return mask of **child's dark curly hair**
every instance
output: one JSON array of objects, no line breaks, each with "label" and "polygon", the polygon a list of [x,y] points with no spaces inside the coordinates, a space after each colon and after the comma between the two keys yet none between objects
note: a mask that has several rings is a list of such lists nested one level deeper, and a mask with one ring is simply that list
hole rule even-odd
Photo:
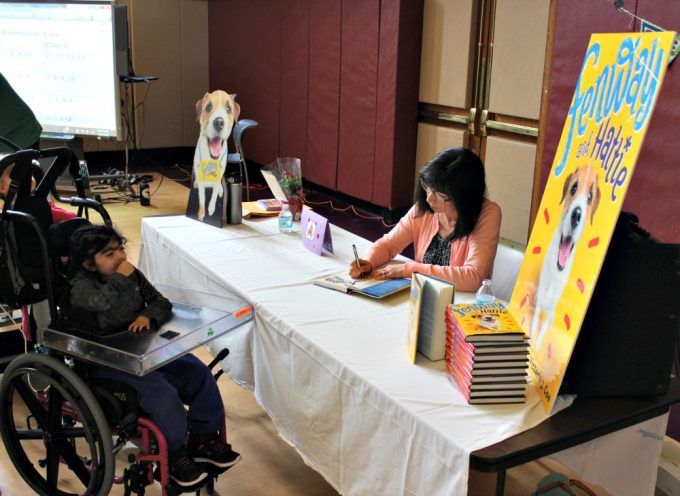
[{"label": "child's dark curly hair", "polygon": [[103,250],[111,241],[115,241],[124,246],[127,242],[126,238],[119,234],[113,227],[106,225],[88,225],[76,230],[71,237],[71,245],[68,275],[73,276],[78,270],[82,268],[84,263],[94,264],[95,255]]}]

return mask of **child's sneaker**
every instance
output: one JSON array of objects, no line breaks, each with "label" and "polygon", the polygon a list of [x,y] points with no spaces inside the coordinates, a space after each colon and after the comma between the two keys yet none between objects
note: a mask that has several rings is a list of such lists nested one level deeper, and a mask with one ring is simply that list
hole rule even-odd
[{"label": "child's sneaker", "polygon": [[192,486],[202,481],[208,477],[208,473],[189,456],[186,447],[183,446],[168,455],[169,465],[169,474],[171,479],[177,484],[183,487],[187,487]]},{"label": "child's sneaker", "polygon": [[236,464],[240,459],[240,454],[232,450],[230,444],[224,444],[217,433],[207,433],[191,432],[189,437],[188,446],[190,455],[196,463],[207,463],[219,468],[224,469],[228,468]]}]

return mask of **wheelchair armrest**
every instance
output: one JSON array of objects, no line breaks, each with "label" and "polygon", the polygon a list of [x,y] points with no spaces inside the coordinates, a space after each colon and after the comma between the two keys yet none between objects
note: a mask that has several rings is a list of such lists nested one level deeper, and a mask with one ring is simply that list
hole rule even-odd
[{"label": "wheelchair armrest", "polygon": [[[229,352],[229,348],[223,348],[208,365],[208,368],[212,370],[216,365],[228,356]],[[214,380],[217,381],[224,371],[221,367],[214,375]]]},{"label": "wheelchair armrest", "polygon": [[[81,208],[88,209],[92,209],[97,211],[107,225],[111,225],[111,220],[110,216],[101,203],[97,201],[92,199],[75,196],[64,200],[71,205]],[[80,209],[79,214],[80,216]]]},{"label": "wheelchair armrest", "polygon": [[230,353],[228,348],[223,348],[215,357],[209,364],[208,367],[209,369],[213,369],[217,364],[226,358],[229,354]]}]

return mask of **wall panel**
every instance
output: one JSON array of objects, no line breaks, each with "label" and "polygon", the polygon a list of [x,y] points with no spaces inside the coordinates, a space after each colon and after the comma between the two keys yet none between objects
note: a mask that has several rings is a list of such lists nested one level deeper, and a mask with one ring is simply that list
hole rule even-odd
[{"label": "wall panel", "polygon": [[247,158],[266,165],[279,155],[279,114],[281,63],[280,41],[281,13],[282,4],[265,0],[251,0],[246,2],[238,1],[212,1],[208,3],[209,58],[210,90],[223,89],[236,95],[241,108],[241,118],[250,118],[258,121],[259,127],[250,130],[244,135]]},{"label": "wall panel", "polygon": [[306,166],[308,81],[309,67],[309,6],[310,0],[290,0],[282,11],[280,28],[281,36],[281,61],[279,123],[279,156],[294,156],[301,159],[304,172]]},{"label": "wall panel", "polygon": [[473,47],[471,35],[473,3],[468,0],[424,0],[419,100],[423,102],[461,108],[468,107],[470,87],[467,73],[471,61],[470,54]]},{"label": "wall panel", "polygon": [[368,201],[372,199],[375,150],[378,49],[378,39],[380,20],[380,0],[342,0],[341,68],[339,140],[337,189],[352,196]]},{"label": "wall panel", "polygon": [[510,139],[491,137],[487,137],[485,162],[488,197],[500,205],[502,212],[501,237],[523,245],[527,243],[529,227],[528,223],[533,183],[526,179],[532,177],[535,163],[536,145],[532,143],[521,142]]},{"label": "wall panel", "polygon": [[390,0],[382,0],[381,5],[377,94],[375,165],[373,176],[373,189],[372,202],[391,207],[401,207],[409,205],[412,197],[413,184],[410,180],[412,176],[416,145],[417,127],[417,104],[414,97],[418,92],[418,80],[414,75],[419,73],[414,61],[418,61],[420,50],[422,5],[414,1]]},{"label": "wall panel", "polygon": [[[541,101],[549,3],[543,0],[497,0],[496,7],[493,56],[493,67],[490,84],[489,109],[492,112],[538,120]],[[523,29],[518,37],[518,27],[522,25],[531,26],[531,29]]]},{"label": "wall panel", "polygon": [[306,163],[303,164],[305,177],[316,184],[332,189],[336,188],[340,103],[340,61],[341,39],[341,0],[311,0],[309,15],[309,61],[308,84],[308,109]]}]

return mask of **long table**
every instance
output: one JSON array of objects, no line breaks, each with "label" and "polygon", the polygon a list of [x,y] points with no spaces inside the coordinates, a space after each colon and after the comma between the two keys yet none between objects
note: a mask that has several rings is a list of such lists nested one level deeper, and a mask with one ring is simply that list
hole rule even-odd
[{"label": "long table", "polygon": [[[332,225],[334,254],[315,255],[303,249],[299,232],[279,234],[275,219],[245,221],[239,225],[217,229],[182,216],[143,218],[140,266],[151,281],[217,294],[236,295],[254,305],[254,325],[241,327],[219,341],[218,347],[227,346],[232,350],[224,369],[238,383],[253,390],[257,401],[269,415],[281,436],[296,448],[307,464],[322,474],[340,493],[351,495],[381,494],[466,495],[470,453],[532,428],[548,418],[532,388],[524,405],[469,405],[448,377],[443,364],[418,356],[416,365],[410,364],[406,350],[406,326],[408,311],[408,294],[404,293],[379,301],[356,295],[348,295],[313,285],[313,280],[347,267],[355,243],[360,253],[370,242]],[[456,301],[469,301],[473,295],[457,293]]]}]

